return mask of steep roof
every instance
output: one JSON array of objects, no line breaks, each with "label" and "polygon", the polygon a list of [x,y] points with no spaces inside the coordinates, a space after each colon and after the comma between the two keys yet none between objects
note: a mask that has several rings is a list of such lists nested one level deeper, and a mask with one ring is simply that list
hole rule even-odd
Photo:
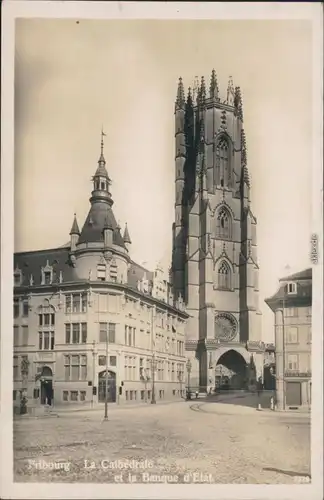
[{"label": "steep roof", "polygon": [[154,273],[148,270],[142,266],[132,261],[129,268],[128,273],[128,285],[133,288],[137,288],[138,281],[142,280],[144,276],[145,272],[146,273],[146,277],[148,281],[152,282],[154,277]]},{"label": "steep roof", "polygon": [[103,241],[103,230],[106,224],[113,229],[113,243],[124,248],[125,248],[125,244],[120,232],[114,215],[111,206],[105,202],[98,201],[93,203],[90,209],[77,244],[93,242],[99,242]]},{"label": "steep roof", "polygon": [[[311,304],[312,300],[312,269],[310,268],[291,275],[284,278],[280,279],[280,287],[276,293],[272,296],[264,300],[270,308],[274,310],[274,307],[279,304],[281,304],[284,299],[286,304]],[[292,294],[287,292],[287,281],[291,281],[295,282],[297,288],[296,293]]]},{"label": "steep roof", "polygon": [[284,281],[311,280],[312,278],[312,268],[308,268],[304,270],[285,277],[280,279],[280,281]]},{"label": "steep roof", "polygon": [[48,264],[53,267],[53,283],[58,282],[60,273],[62,272],[64,282],[78,281],[78,279],[74,268],[69,263],[69,247],[60,247],[62,248],[14,253],[14,269],[19,268],[22,272],[22,286],[29,286],[31,274],[33,277],[33,285],[41,285],[41,268],[46,266]]}]

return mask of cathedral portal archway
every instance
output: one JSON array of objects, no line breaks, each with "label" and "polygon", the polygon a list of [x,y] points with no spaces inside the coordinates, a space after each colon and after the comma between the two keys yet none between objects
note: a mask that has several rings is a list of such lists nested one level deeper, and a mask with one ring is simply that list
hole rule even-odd
[{"label": "cathedral portal archway", "polygon": [[230,349],[220,356],[217,362],[215,372],[215,382],[216,388],[241,389],[245,388],[247,385],[247,365],[246,361],[242,355],[237,351],[233,349]]}]

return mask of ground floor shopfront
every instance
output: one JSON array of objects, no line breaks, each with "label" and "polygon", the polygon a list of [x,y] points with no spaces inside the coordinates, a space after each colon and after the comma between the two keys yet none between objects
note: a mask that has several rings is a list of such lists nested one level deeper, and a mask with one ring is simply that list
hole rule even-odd
[{"label": "ground floor shopfront", "polygon": [[312,382],[310,376],[299,375],[286,373],[284,380],[277,379],[277,397],[279,409],[284,410],[308,410],[311,408],[312,396]]}]

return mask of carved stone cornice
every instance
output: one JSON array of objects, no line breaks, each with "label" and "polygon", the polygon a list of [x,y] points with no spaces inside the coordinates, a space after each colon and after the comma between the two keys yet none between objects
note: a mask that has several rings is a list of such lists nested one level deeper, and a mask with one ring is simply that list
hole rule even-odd
[{"label": "carved stone cornice", "polygon": [[250,352],[265,352],[265,346],[264,342],[260,341],[247,341],[246,344],[246,349]]}]

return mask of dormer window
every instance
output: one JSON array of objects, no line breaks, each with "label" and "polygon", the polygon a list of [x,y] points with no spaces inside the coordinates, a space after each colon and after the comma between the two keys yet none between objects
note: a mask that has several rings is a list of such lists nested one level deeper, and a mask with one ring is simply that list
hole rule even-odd
[{"label": "dormer window", "polygon": [[52,266],[49,265],[49,261],[47,261],[47,263],[45,267],[41,270],[42,275],[41,278],[41,284],[44,285],[48,285],[52,284],[53,280],[53,270]]},{"label": "dormer window", "polygon": [[14,286],[20,286],[22,283],[22,271],[20,269],[16,268],[16,270],[14,272]]},{"label": "dormer window", "polygon": [[101,190],[105,190],[105,183],[103,182],[101,182]]},{"label": "dormer window", "polygon": [[286,289],[288,294],[296,294],[297,292],[297,284],[295,283],[288,283]]}]

